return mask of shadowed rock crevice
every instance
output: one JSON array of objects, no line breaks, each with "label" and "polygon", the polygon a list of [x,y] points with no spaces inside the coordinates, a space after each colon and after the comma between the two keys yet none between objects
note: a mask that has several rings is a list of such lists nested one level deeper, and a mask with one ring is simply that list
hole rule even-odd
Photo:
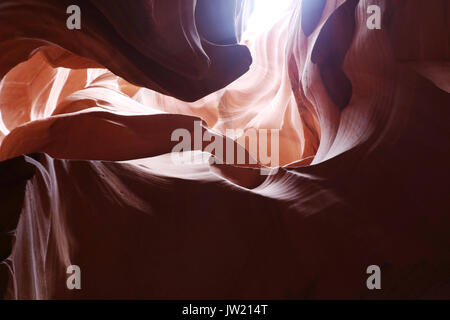
[{"label": "shadowed rock crevice", "polygon": [[24,156],[19,157],[0,162],[0,299],[4,296],[9,276],[9,272],[6,260],[10,255],[12,251],[15,237],[15,231],[20,218],[20,214],[22,210],[25,193],[25,189],[27,182],[34,174],[34,167],[26,161]]},{"label": "shadowed rock crevice", "polygon": [[348,104],[352,96],[352,86],[351,82],[342,69],[342,65],[344,61],[346,54],[349,49],[353,39],[355,30],[355,9],[360,0],[348,0],[338,8],[332,14],[322,28],[312,51],[311,61],[318,65],[324,85],[331,99],[340,110],[344,109]]}]

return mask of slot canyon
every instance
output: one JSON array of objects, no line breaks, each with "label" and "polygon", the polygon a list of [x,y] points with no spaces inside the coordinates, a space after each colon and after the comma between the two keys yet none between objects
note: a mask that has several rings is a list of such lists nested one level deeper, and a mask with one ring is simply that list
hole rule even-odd
[{"label": "slot canyon", "polygon": [[[0,298],[9,299],[384,299],[450,299],[450,125],[450,2],[446,0],[272,0],[272,8],[258,7],[258,0],[0,0]],[[368,290],[366,269],[373,264],[381,269],[381,290]],[[81,269],[81,290],[67,289],[68,267],[75,265]],[[80,8],[80,28],[68,28],[68,6]],[[379,28],[369,28],[369,19],[379,12]]]}]

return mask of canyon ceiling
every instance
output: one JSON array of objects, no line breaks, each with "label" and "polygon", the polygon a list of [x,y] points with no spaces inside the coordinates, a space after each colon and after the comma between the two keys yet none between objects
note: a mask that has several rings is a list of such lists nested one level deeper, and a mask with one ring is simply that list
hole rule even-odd
[{"label": "canyon ceiling", "polygon": [[[144,0],[122,1],[98,0],[1,0],[0,11],[0,295],[6,299],[106,299],[110,298],[177,299],[307,299],[450,298],[450,4],[448,0],[295,0],[283,18],[265,32],[250,35],[244,32],[252,0]],[[208,153],[205,161],[173,164],[171,152],[176,144],[171,135],[177,128],[193,134],[195,121],[201,122],[201,132],[243,149],[259,163],[253,166],[208,161],[225,155],[209,153],[202,141],[196,150]],[[279,163],[268,163],[274,174],[261,175],[262,158],[226,132],[231,129],[279,131]],[[67,290],[67,266],[78,265],[82,271],[82,290]],[[367,290],[367,266],[378,265],[382,271],[382,290]],[[81,29],[67,29],[67,6],[81,7]],[[381,29],[367,28],[368,7],[378,5],[381,13]]]}]

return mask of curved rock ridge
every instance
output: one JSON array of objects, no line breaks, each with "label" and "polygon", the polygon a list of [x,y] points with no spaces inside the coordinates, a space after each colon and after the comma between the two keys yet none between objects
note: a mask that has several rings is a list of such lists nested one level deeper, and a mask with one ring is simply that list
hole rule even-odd
[{"label": "curved rock ridge", "polygon": [[[2,1],[0,15],[0,51],[6,53],[1,57],[0,79],[13,67],[26,59],[40,48],[51,43],[85,58],[81,62],[77,59],[65,60],[61,66],[70,67],[79,67],[83,65],[98,66],[99,63],[118,75],[137,85],[145,87],[186,100],[194,101],[225,86],[247,71],[252,59],[246,47],[236,44],[236,38],[230,39],[224,45],[221,33],[200,34],[197,25],[195,10],[205,12],[204,18],[199,20],[200,31],[205,30],[203,20],[211,19],[206,15],[211,14],[234,27],[234,20],[227,19],[229,7],[234,8],[239,0],[222,1],[224,10],[212,12],[202,8],[208,5],[208,1],[182,0],[161,1],[157,0],[138,0],[131,3],[120,1],[112,2],[105,0],[61,0],[10,0]],[[78,5],[82,13],[82,30],[70,30],[66,27],[67,9],[70,5]]]},{"label": "curved rock ridge", "polygon": [[[450,240],[448,234],[450,223],[450,155],[448,151],[450,108],[450,6],[447,0],[350,0],[298,1],[272,29],[238,43],[251,1],[203,0],[69,1],[83,8],[83,29],[72,34],[64,28],[68,0],[4,0],[0,5],[0,52],[8,52],[0,57],[0,182],[2,201],[0,216],[0,294],[7,299],[106,299],[111,298],[168,299],[389,299],[450,298]],[[172,133],[179,128],[195,135],[195,123],[199,123],[200,133],[242,149],[259,162],[253,166],[210,162],[222,155],[210,151],[203,140],[191,154],[197,161],[174,163]],[[269,176],[261,175],[261,156],[226,130],[279,130],[279,163],[268,163],[275,168]],[[382,290],[368,290],[366,269],[373,264],[382,269]],[[82,269],[82,290],[67,290],[67,269],[72,264]],[[368,29],[369,6],[380,7],[381,29]]]}]

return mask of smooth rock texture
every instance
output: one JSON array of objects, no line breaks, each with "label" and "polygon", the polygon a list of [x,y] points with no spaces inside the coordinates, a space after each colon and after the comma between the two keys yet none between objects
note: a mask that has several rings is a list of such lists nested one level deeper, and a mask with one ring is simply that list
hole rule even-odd
[{"label": "smooth rock texture", "polygon": [[[450,5],[447,0],[358,0],[294,1],[291,10],[267,33],[248,36],[240,33],[249,1],[140,0],[130,1],[3,0],[0,4],[0,179],[1,190],[0,233],[0,293],[6,299],[175,299],[324,299],[391,299],[450,298],[450,166],[450,89]],[[199,163],[174,164],[170,153],[175,143],[170,139],[173,130],[181,127],[192,133],[194,121],[202,121],[202,131],[243,148],[225,133],[227,129],[280,129],[280,168],[276,174],[262,177],[259,164],[252,167],[208,163],[208,155]],[[67,5],[76,3],[82,8],[83,26],[79,32],[65,29]],[[66,268],[74,263],[82,268],[82,290],[68,290]],[[382,290],[368,290],[366,268],[375,264],[382,268]],[[375,4],[381,7],[382,29],[367,29],[367,6]],[[206,146],[201,144],[195,155],[200,158]]]}]

